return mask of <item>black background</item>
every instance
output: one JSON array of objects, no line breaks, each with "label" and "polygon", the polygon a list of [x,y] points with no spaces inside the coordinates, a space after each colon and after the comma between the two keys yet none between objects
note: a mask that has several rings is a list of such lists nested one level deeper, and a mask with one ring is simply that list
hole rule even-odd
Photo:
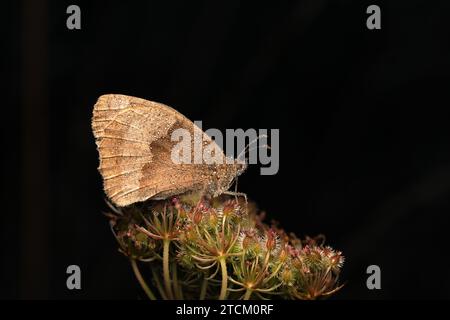
[{"label": "black background", "polygon": [[[90,126],[92,108],[98,96],[105,93],[122,93],[162,102],[172,106],[193,120],[203,120],[204,128],[280,128],[280,172],[274,176],[260,176],[258,166],[251,167],[239,180],[239,188],[283,226],[301,236],[325,233],[329,244],[343,252],[346,257],[342,278],[348,283],[334,299],[376,299],[449,298],[448,255],[448,216],[450,207],[449,26],[450,3],[446,1],[398,1],[304,0],[269,3],[229,0],[225,1],[13,1],[2,3],[3,56],[2,131],[2,207],[0,217],[0,298],[123,298],[136,299],[140,293],[127,260],[117,252],[115,241],[101,212],[106,209],[100,176],[97,171],[98,157]],[[66,290],[66,266],[78,264],[82,270],[82,291]],[[371,291],[366,288],[366,267],[372,264],[380,265],[383,289]],[[379,4],[382,11],[382,30],[368,30],[366,9],[369,4]],[[68,30],[66,9],[71,3],[81,6],[82,30]]]}]

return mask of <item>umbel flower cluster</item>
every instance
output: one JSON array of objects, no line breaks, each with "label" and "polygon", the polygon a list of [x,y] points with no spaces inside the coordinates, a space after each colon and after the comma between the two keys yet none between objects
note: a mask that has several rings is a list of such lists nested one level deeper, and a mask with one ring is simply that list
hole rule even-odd
[{"label": "umbel flower cluster", "polygon": [[136,277],[149,299],[295,299],[310,300],[329,296],[343,287],[338,283],[339,275],[344,259],[341,253],[323,245],[321,238],[301,240],[294,235],[287,233],[276,225],[269,226],[263,222],[263,214],[259,213],[253,204],[230,197],[221,196],[208,201],[192,195],[164,201],[154,201],[119,209],[111,207],[113,213],[108,214],[112,230],[119,244],[119,249],[130,261]]}]

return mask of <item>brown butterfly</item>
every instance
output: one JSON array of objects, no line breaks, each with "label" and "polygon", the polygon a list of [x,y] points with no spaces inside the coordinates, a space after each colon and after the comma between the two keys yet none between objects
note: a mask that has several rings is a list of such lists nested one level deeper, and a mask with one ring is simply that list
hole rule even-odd
[{"label": "brown butterfly", "polygon": [[[164,199],[189,192],[200,192],[204,195],[214,197],[227,192],[233,182],[247,167],[246,162],[228,158],[212,139],[190,120],[172,108],[163,104],[125,95],[113,94],[101,95],[94,107],[92,122],[92,127],[96,142],[100,160],[99,170],[103,178],[104,189],[109,199],[116,205],[120,207],[151,199]],[[204,162],[195,164],[179,163],[174,163],[171,157],[172,149],[176,143],[171,138],[173,131],[180,128],[188,130],[192,136],[201,136],[203,145],[211,145],[221,151],[218,156],[224,160],[211,164]]]}]

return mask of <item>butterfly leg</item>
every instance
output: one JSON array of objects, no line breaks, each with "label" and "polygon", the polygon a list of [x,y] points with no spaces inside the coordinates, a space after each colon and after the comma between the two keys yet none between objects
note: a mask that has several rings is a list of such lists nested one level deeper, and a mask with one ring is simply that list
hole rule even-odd
[{"label": "butterfly leg", "polygon": [[234,186],[234,191],[235,192],[226,190],[228,191],[223,192],[223,194],[230,195],[235,197],[236,203],[240,203],[238,201],[238,196],[240,196],[244,197],[245,200],[246,212],[248,208],[248,202],[247,195],[244,193],[236,191],[238,190],[238,177],[235,177]]},{"label": "butterfly leg", "polygon": [[238,204],[238,197],[243,197],[245,200],[246,209],[247,209],[248,203],[247,195],[245,193],[233,191],[224,191],[223,194],[225,195],[229,195],[234,196]]},{"label": "butterfly leg", "polygon": [[236,175],[235,179],[234,188],[234,192],[231,194],[234,194],[236,202],[238,202],[237,196],[243,196],[245,199],[246,205],[246,207],[248,203],[247,199],[247,195],[244,193],[242,193],[238,192],[238,178]]}]

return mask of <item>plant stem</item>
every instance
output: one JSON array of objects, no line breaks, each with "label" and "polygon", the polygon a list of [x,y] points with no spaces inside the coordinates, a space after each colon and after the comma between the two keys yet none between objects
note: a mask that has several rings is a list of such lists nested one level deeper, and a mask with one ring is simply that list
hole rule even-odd
[{"label": "plant stem", "polygon": [[156,297],[148,286],[139,270],[138,266],[135,259],[131,258],[130,261],[135,275],[142,288],[150,300],[156,300]]},{"label": "plant stem", "polygon": [[245,294],[243,300],[249,300],[252,294],[252,290],[251,289],[247,289]]},{"label": "plant stem", "polygon": [[169,258],[170,240],[164,238],[163,243],[163,270],[164,282],[167,295],[169,299],[173,299],[173,295],[171,285],[170,273],[169,266]]},{"label": "plant stem", "polygon": [[219,258],[221,267],[222,275],[221,291],[220,292],[219,300],[223,300],[226,298],[227,290],[227,281],[228,279],[226,262],[224,257],[220,257],[222,258]]},{"label": "plant stem", "polygon": [[161,283],[159,279],[159,275],[156,272],[154,268],[151,268],[153,277],[154,280],[157,288],[163,300],[167,300],[167,297],[162,287]]},{"label": "plant stem", "polygon": [[204,275],[201,288],[200,296],[199,300],[204,300],[206,295],[207,288],[208,282],[206,275]]},{"label": "plant stem", "polygon": [[182,299],[181,290],[178,280],[177,269],[176,261],[172,263],[173,281],[173,290],[175,298],[175,299],[179,300]]}]

